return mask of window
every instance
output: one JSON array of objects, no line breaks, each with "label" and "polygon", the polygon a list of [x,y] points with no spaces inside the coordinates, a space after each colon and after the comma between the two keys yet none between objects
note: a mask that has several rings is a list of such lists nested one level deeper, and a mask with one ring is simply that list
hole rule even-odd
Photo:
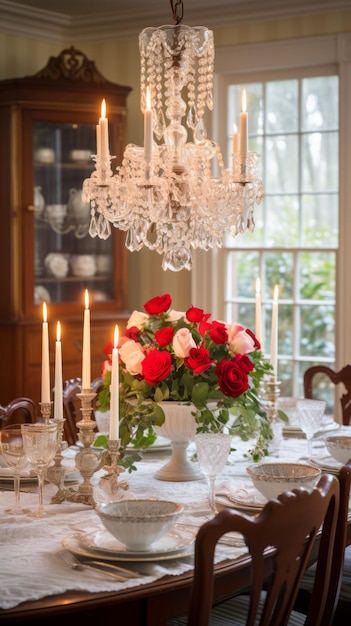
[{"label": "window", "polygon": [[305,368],[313,362],[324,362],[340,368],[351,361],[351,334],[348,327],[351,314],[351,290],[348,285],[351,265],[351,212],[348,206],[351,195],[351,181],[348,165],[351,161],[351,128],[349,112],[351,108],[351,36],[346,34],[334,36],[216,49],[214,112],[207,132],[221,147],[226,163],[230,167],[231,137],[234,121],[238,124],[241,92],[244,84],[248,92],[250,149],[261,153],[260,166],[265,188],[265,200],[255,211],[256,225],[254,233],[226,240],[223,249],[208,253],[196,253],[192,275],[192,299],[219,319],[242,322],[254,328],[255,280],[259,275],[263,283],[265,326],[265,352],[269,355],[271,306],[274,285],[279,283],[279,377],[282,382],[281,395],[302,395],[302,375]]},{"label": "window", "polygon": [[338,246],[338,76],[329,75],[241,84],[227,84],[228,162],[231,149],[231,130],[240,113],[240,94],[245,86],[248,100],[249,120],[249,149],[262,155],[262,175],[265,191],[264,201],[256,210],[256,231],[234,238],[226,237],[224,258],[225,270],[225,319],[241,321],[255,329],[255,277],[260,277],[262,287],[263,349],[269,355],[270,349],[271,304],[274,285],[279,285],[279,333],[278,346],[279,360],[278,371],[282,395],[292,396],[300,395],[304,369],[312,364],[323,362],[334,366],[335,352],[335,290],[336,250]]}]

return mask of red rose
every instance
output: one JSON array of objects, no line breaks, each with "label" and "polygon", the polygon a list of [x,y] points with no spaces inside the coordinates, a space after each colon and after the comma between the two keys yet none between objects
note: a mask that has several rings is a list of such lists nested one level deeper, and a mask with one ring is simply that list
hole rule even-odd
[{"label": "red rose", "polygon": [[186,311],[186,315],[187,319],[191,322],[195,322],[195,323],[199,322],[203,319],[204,315],[204,310],[199,308],[192,306]]},{"label": "red rose", "polygon": [[211,314],[205,314],[199,324],[198,330],[201,335],[204,336],[206,331],[210,330],[212,328],[212,324],[210,322],[206,321],[210,318]]},{"label": "red rose", "polygon": [[135,341],[136,342],[140,341],[139,340],[140,329],[138,327],[134,326],[131,327],[125,330],[124,335],[126,337]]},{"label": "red rose", "polygon": [[208,369],[214,361],[211,361],[209,352],[206,348],[202,347],[198,348],[193,348],[190,350],[189,357],[186,358],[184,362],[187,367],[193,370],[194,374],[199,374],[204,371]]},{"label": "red rose", "polygon": [[241,366],[239,361],[236,358],[232,360],[222,360],[217,366],[215,372],[219,380],[219,386],[222,392],[226,395],[234,398],[239,396],[249,389],[248,376]]},{"label": "red rose", "polygon": [[246,374],[248,374],[254,369],[254,365],[250,359],[246,354],[237,354],[235,357],[235,361]]},{"label": "red rose", "polygon": [[158,344],[162,347],[166,347],[172,341],[174,334],[174,328],[170,326],[167,326],[156,331],[155,334],[155,339]]},{"label": "red rose", "polygon": [[248,328],[246,328],[246,333],[253,339],[255,348],[260,349],[261,349],[261,345],[254,333]]},{"label": "red rose", "polygon": [[172,369],[171,355],[166,351],[153,350],[147,354],[141,365],[144,378],[149,384],[155,386],[169,375]]},{"label": "red rose", "polygon": [[170,308],[171,302],[171,296],[168,294],[163,294],[165,295],[155,297],[151,299],[144,304],[144,308],[146,312],[150,315],[156,315],[162,313],[166,311]]},{"label": "red rose", "polygon": [[225,324],[221,323],[222,322],[213,321],[211,330],[209,331],[209,335],[211,339],[214,343],[218,345],[223,344],[228,342],[228,335]]},{"label": "red rose", "polygon": [[114,347],[112,342],[110,339],[105,345],[103,348],[104,355],[105,354],[111,357],[113,348]]}]

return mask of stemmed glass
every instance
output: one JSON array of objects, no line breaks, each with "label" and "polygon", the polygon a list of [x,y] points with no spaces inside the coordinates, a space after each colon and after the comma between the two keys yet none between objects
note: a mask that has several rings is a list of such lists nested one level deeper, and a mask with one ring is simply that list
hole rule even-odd
[{"label": "stemmed glass", "polygon": [[321,427],[326,405],[325,401],[309,399],[302,399],[297,401],[297,412],[299,417],[301,430],[305,433],[307,439],[308,453],[310,459],[312,456],[312,439],[314,435]]},{"label": "stemmed glass", "polygon": [[21,507],[20,500],[20,478],[21,472],[28,464],[28,459],[25,453],[23,443],[21,428],[21,424],[15,424],[10,427],[6,427],[4,430],[0,431],[0,451],[7,466],[11,468],[13,472],[15,497],[15,506],[5,510],[6,513],[16,515],[28,514],[30,510]]},{"label": "stemmed glass", "polygon": [[232,435],[224,433],[199,433],[194,436],[194,440],[196,445],[198,462],[202,470],[208,478],[210,486],[209,497],[210,510],[214,513],[218,513],[215,503],[215,480],[221,473],[226,465],[231,447]]},{"label": "stemmed glass", "polygon": [[57,424],[49,421],[48,423],[22,424],[22,430],[24,449],[30,463],[36,468],[38,476],[39,496],[39,508],[30,515],[34,517],[44,517],[46,513],[43,503],[44,472],[54,458],[57,448]]}]

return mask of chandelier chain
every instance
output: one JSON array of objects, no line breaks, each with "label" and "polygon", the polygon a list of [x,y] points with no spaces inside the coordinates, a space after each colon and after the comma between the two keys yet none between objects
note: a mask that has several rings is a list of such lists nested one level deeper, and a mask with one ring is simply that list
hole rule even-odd
[{"label": "chandelier chain", "polygon": [[174,3],[174,0],[170,0],[171,7],[172,9],[173,17],[174,21],[175,19],[176,25],[180,24],[182,20],[184,15],[184,11],[183,2],[182,0],[176,0]]}]

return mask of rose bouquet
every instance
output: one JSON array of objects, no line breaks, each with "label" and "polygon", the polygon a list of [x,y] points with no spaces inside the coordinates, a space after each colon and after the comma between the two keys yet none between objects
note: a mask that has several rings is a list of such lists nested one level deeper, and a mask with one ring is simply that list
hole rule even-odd
[{"label": "rose bouquet", "polygon": [[[183,312],[172,310],[170,295],[165,294],[147,301],[144,306],[145,312],[134,311],[129,318],[124,332],[119,341],[120,375],[120,433],[122,456],[125,445],[132,444],[138,447],[150,445],[156,437],[152,426],[163,424],[164,413],[159,403],[165,401],[174,401],[190,403],[194,406],[194,414],[197,425],[197,432],[220,432],[225,428],[232,434],[238,434],[245,440],[256,438],[255,446],[251,453],[254,461],[267,453],[266,442],[272,435],[265,412],[260,405],[258,395],[260,382],[265,374],[271,372],[271,365],[263,358],[258,341],[251,331],[238,324],[229,324],[211,319],[211,315],[194,306]],[[107,357],[103,365],[104,386],[99,395],[98,404],[101,410],[109,409],[110,395],[112,342],[110,340],[103,349]]]}]

